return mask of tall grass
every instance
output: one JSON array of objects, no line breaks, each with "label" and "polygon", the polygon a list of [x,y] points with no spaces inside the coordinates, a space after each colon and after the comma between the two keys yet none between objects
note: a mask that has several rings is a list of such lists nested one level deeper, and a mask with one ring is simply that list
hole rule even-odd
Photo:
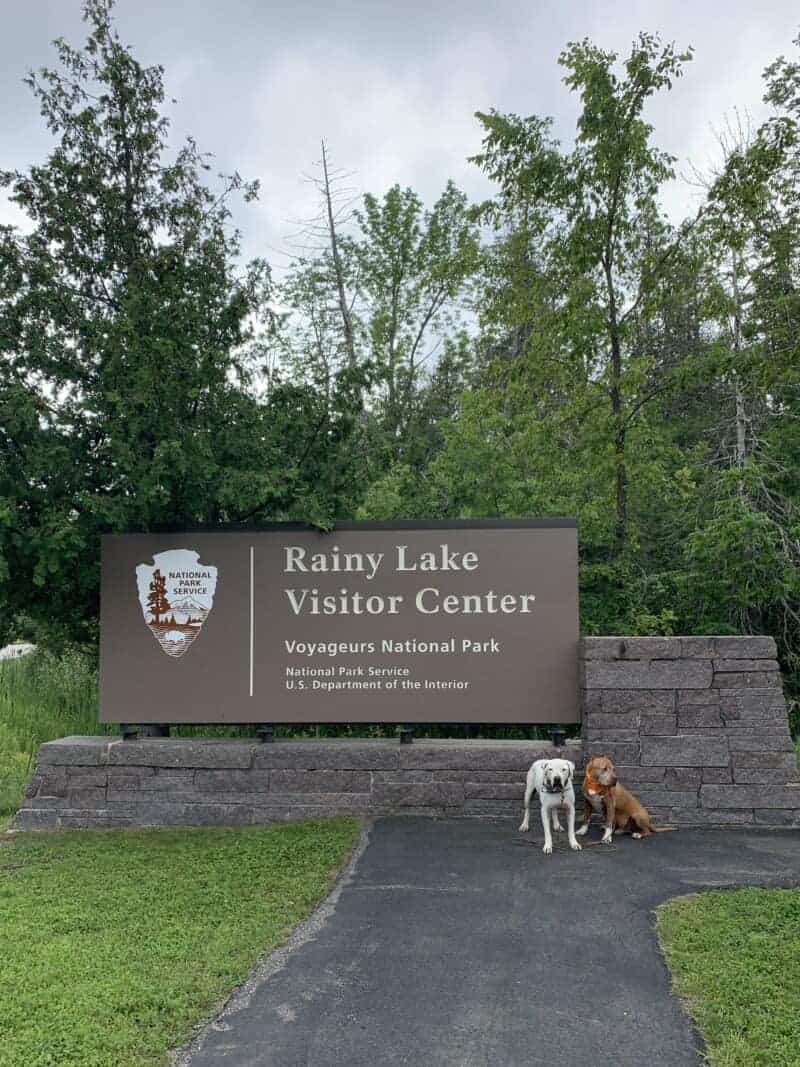
[{"label": "tall grass", "polygon": [[13,812],[18,807],[26,781],[32,772],[38,746],[46,741],[72,734],[93,734],[115,732],[116,728],[97,723],[98,686],[96,665],[90,655],[77,651],[69,651],[57,657],[44,651],[0,664],[0,815]]}]

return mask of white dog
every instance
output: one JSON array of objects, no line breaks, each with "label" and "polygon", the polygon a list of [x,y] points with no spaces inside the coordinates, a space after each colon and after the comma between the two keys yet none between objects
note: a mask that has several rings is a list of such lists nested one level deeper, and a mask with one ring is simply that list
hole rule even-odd
[{"label": "white dog", "polygon": [[575,834],[575,800],[573,782],[575,767],[572,761],[561,759],[541,759],[534,762],[530,768],[527,777],[524,804],[524,818],[518,830],[525,832],[529,830],[530,803],[534,791],[538,792],[541,806],[541,817],[545,839],[543,851],[546,855],[552,853],[552,838],[550,824],[551,816],[553,828],[557,831],[561,830],[558,814],[559,807],[564,806],[567,811],[567,830],[570,847],[574,850],[581,850]]}]

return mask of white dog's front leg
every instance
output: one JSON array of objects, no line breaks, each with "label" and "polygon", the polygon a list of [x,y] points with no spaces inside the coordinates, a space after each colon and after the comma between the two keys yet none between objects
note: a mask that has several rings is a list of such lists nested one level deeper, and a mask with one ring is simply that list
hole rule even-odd
[{"label": "white dog's front leg", "polygon": [[543,804],[541,810],[541,818],[544,831],[545,841],[542,851],[546,854],[551,854],[553,849],[552,842],[552,837],[550,827],[549,809]]},{"label": "white dog's front leg", "polygon": [[581,845],[578,843],[575,832],[575,812],[574,803],[568,803],[567,808],[567,822],[568,840],[572,850],[581,850]]},{"label": "white dog's front leg", "polygon": [[531,782],[527,782],[524,801],[524,817],[522,822],[519,827],[519,832],[527,832],[529,829],[530,803],[533,792],[533,786]]},{"label": "white dog's front leg", "polygon": [[559,818],[559,811],[558,807],[554,805],[551,809],[551,813],[553,830],[560,832],[562,829]]}]

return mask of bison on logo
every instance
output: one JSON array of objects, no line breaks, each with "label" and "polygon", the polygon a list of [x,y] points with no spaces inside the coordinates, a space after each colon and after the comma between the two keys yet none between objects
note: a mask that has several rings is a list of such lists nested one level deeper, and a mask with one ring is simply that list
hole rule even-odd
[{"label": "bison on logo", "polygon": [[153,565],[141,564],[136,569],[138,595],[146,624],[166,654],[176,658],[182,656],[197,638],[212,608],[217,579],[217,568],[201,563],[197,552],[185,548],[153,554]]}]

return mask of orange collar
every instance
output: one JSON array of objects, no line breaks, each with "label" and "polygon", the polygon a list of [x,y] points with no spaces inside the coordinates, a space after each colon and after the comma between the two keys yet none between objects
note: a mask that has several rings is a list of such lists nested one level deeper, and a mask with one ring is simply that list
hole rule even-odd
[{"label": "orange collar", "polygon": [[588,775],[584,777],[583,786],[583,793],[590,795],[597,795],[604,796],[614,791],[615,786],[605,786],[591,778]]}]

